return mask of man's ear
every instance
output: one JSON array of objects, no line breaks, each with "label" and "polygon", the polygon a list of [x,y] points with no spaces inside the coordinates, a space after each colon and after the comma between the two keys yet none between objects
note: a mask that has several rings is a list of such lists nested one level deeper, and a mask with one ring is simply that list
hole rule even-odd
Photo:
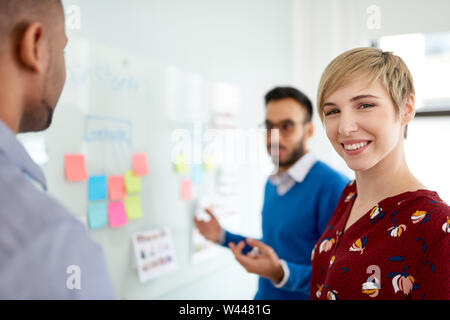
[{"label": "man's ear", "polygon": [[307,123],[306,123],[305,127],[306,131],[305,134],[307,138],[311,138],[313,136],[314,132],[314,126],[312,121],[311,121]]},{"label": "man's ear", "polygon": [[21,64],[25,67],[34,72],[39,73],[43,71],[44,65],[44,51],[43,30],[42,23],[36,22],[28,26],[25,30],[19,43],[19,56]]},{"label": "man's ear", "polygon": [[414,118],[415,114],[415,97],[412,93],[407,99],[401,111],[401,124],[403,125],[407,125]]}]

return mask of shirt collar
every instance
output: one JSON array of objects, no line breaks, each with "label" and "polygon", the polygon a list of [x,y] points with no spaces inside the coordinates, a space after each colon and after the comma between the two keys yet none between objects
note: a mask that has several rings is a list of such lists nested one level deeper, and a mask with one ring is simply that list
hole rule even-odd
[{"label": "shirt collar", "polygon": [[15,165],[23,172],[32,179],[40,184],[43,189],[47,191],[47,186],[45,177],[43,172],[39,166],[33,161],[21,143],[17,139],[13,132],[5,125],[0,118],[0,154],[4,154]]},{"label": "shirt collar", "polygon": [[269,179],[275,185],[279,185],[282,181],[286,179],[286,176],[288,176],[298,183],[302,182],[313,166],[318,159],[313,153],[309,152],[304,155],[287,170],[283,175],[275,174],[271,175]]}]

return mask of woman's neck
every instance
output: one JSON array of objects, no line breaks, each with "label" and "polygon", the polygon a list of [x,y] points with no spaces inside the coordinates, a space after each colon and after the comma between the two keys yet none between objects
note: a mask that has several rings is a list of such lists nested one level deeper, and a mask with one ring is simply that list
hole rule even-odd
[{"label": "woman's neck", "polygon": [[401,144],[395,149],[385,158],[372,168],[365,171],[355,172],[355,176],[358,196],[356,201],[360,204],[372,205],[388,197],[394,196],[401,193],[409,191],[413,191],[426,188],[420,181],[413,176],[407,165],[404,153],[403,145]]}]

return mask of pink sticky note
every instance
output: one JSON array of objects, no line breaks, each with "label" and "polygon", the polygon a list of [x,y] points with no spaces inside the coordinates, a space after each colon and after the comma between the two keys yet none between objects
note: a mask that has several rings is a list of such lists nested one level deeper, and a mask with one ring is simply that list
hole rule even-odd
[{"label": "pink sticky note", "polygon": [[88,179],[85,163],[85,159],[84,155],[78,154],[68,154],[64,156],[65,171],[66,179],[69,181],[84,181]]},{"label": "pink sticky note", "polygon": [[126,225],[127,223],[127,218],[125,208],[123,202],[111,202],[109,203],[108,204],[108,213],[109,223],[110,227],[115,228]]},{"label": "pink sticky note", "polygon": [[185,179],[181,181],[180,190],[180,198],[183,200],[192,200],[193,198],[192,181],[189,179]]},{"label": "pink sticky note", "polygon": [[126,194],[125,192],[125,188],[124,177],[122,176],[111,176],[109,177],[108,178],[108,193],[110,200],[117,201],[115,200],[120,200],[124,199]]},{"label": "pink sticky note", "polygon": [[133,171],[136,176],[143,176],[148,174],[148,172],[147,157],[145,153],[137,153],[132,156],[132,167]]}]

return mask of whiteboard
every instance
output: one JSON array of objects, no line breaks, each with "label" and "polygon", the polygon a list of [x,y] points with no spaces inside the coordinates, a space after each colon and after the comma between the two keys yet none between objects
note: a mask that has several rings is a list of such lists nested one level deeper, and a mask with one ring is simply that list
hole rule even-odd
[{"label": "whiteboard", "polygon": [[[142,178],[141,203],[144,216],[137,220],[130,220],[126,226],[114,229],[109,227],[89,231],[92,238],[102,247],[107,263],[109,275],[117,298],[126,299],[140,298],[153,299],[198,279],[224,265],[234,263],[234,258],[224,247],[210,246],[209,254],[194,255],[195,249],[193,242],[198,236],[193,227],[193,219],[198,199],[204,196],[217,196],[218,182],[222,182],[220,166],[210,171],[203,170],[202,182],[194,185],[195,200],[185,201],[180,199],[180,180],[192,177],[192,172],[181,174],[175,172],[173,161],[176,132],[195,133],[199,126],[205,128],[214,125],[227,125],[231,120],[218,117],[214,119],[210,116],[219,110],[237,111],[239,107],[239,88],[229,84],[217,84],[204,79],[198,74],[188,74],[174,66],[158,66],[141,57],[75,36],[70,39],[66,57],[67,69],[67,80],[50,129],[43,133],[24,135],[21,139],[35,160],[41,163],[48,181],[49,192],[67,207],[69,211],[82,220],[86,220],[88,201],[88,182],[67,182],[64,176],[64,155],[78,153],[85,155],[87,175],[121,175],[131,168],[132,153],[146,152],[150,174]],[[136,233],[169,227],[175,246],[177,266],[175,271],[144,283],[139,282],[138,272],[135,268],[131,236]],[[234,198],[232,205],[236,215],[225,225],[232,231],[240,231],[239,200]],[[265,154],[265,146],[261,138],[261,150]],[[196,146],[192,146],[192,159]]]}]

